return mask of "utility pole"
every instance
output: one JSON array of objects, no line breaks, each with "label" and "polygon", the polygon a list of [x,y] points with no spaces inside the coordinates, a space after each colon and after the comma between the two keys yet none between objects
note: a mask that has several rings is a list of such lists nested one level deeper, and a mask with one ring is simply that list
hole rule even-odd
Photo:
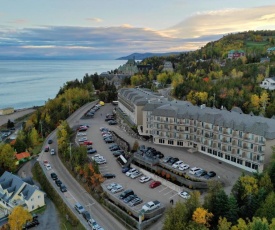
[{"label": "utility pole", "polygon": [[71,160],[71,156],[72,158],[71,153],[71,145],[74,144],[70,142],[69,145],[70,158],[70,162]]},{"label": "utility pole", "polygon": [[214,93],[213,105],[213,109],[215,106],[215,95],[217,94]]}]

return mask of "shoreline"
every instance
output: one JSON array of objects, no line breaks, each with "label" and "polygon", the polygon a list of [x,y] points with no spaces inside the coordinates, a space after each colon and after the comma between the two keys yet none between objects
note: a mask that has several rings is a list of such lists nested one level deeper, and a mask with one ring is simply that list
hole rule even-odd
[{"label": "shoreline", "polygon": [[33,108],[26,108],[22,109],[14,110],[14,113],[6,115],[0,115],[0,126],[2,126],[6,124],[7,124],[8,120],[14,121],[19,118],[29,114],[35,111],[36,111],[37,108],[31,107]]}]

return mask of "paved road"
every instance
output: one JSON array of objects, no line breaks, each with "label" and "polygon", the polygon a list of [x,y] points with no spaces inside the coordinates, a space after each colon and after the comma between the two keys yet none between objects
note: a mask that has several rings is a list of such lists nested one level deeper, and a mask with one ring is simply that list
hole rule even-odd
[{"label": "paved road", "polygon": [[13,121],[19,118],[31,113],[35,111],[35,109],[22,109],[24,110],[19,110],[12,114],[6,115],[0,115],[0,126],[2,126],[2,125],[7,123],[9,119],[12,121]]},{"label": "paved road", "polygon": [[[44,169],[49,178],[49,180],[55,188],[57,188],[53,181],[49,176],[51,172],[56,172],[60,179],[65,184],[69,191],[63,194],[58,190],[57,190],[61,195],[66,203],[79,218],[82,224],[88,229],[90,228],[87,223],[73,208],[75,203],[79,202],[85,206],[85,209],[89,211],[94,219],[106,230],[120,229],[119,230],[127,229],[108,212],[89,194],[84,190],[65,168],[60,160],[57,156],[52,156],[48,153],[41,153],[39,160],[41,163],[44,160],[49,160],[53,169],[47,172],[44,167]],[[88,123],[84,120],[79,121],[83,114],[96,103],[89,103],[74,113],[68,120],[71,127],[77,126],[82,123]],[[56,136],[55,131],[49,138],[54,140],[54,144],[56,144]]]}]

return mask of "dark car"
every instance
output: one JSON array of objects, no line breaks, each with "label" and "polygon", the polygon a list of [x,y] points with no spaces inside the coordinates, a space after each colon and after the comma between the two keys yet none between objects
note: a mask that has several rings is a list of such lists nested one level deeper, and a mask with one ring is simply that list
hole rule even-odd
[{"label": "dark car", "polygon": [[56,184],[59,188],[61,186],[62,182],[62,181],[58,179],[58,180],[55,181]]},{"label": "dark car", "polygon": [[109,117],[104,119],[106,120],[104,121],[110,121],[114,119],[115,118]]},{"label": "dark car", "polygon": [[105,143],[114,143],[114,140],[111,138],[107,138],[106,140],[105,138]]},{"label": "dark car", "polygon": [[57,174],[55,173],[51,173],[51,177],[53,180],[57,180],[58,178]]},{"label": "dark car", "polygon": [[49,139],[48,142],[48,144],[52,144],[53,142],[53,140]]},{"label": "dark car", "polygon": [[130,207],[135,206],[143,202],[143,200],[141,198],[137,197],[136,198],[132,200],[129,202],[129,206],[132,206]]},{"label": "dark car", "polygon": [[204,170],[200,170],[194,174],[196,177],[200,177],[206,175],[207,173],[208,172]]},{"label": "dark car", "polygon": [[82,211],[82,214],[85,220],[88,221],[91,219],[91,216],[89,212],[88,211],[84,211],[83,213]]},{"label": "dark car", "polygon": [[216,175],[216,173],[214,171],[210,171],[203,177],[207,179],[217,176]]},{"label": "dark car", "polygon": [[30,229],[31,228],[39,225],[39,221],[37,219],[33,219],[31,222],[27,222],[23,227],[23,229]]},{"label": "dark car", "polygon": [[111,120],[107,123],[110,125],[116,125],[117,123],[117,121],[113,120]]},{"label": "dark car", "polygon": [[88,149],[87,152],[88,154],[92,154],[97,153],[97,150],[95,149]]},{"label": "dark car", "polygon": [[112,152],[113,156],[118,157],[118,156],[123,155],[124,157],[124,154],[125,156],[124,151],[116,150],[118,151],[114,151],[113,154]]},{"label": "dark car", "polygon": [[103,177],[107,179],[115,178],[117,176],[115,174],[107,173],[102,175],[104,176]]},{"label": "dark car", "polygon": [[168,164],[172,165],[176,162],[180,160],[177,158],[171,158],[168,162]]},{"label": "dark car", "polygon": [[111,149],[115,147],[119,147],[118,146],[117,144],[112,144],[114,145],[109,146],[109,149]]},{"label": "dark car", "polygon": [[123,200],[125,203],[128,203],[132,200],[138,197],[137,196],[136,194],[132,194],[134,195],[130,195]]},{"label": "dark car", "polygon": [[123,167],[122,169],[122,173],[124,173],[128,172],[131,168],[127,167]]},{"label": "dark car", "polygon": [[67,192],[67,190],[66,186],[61,184],[60,187],[60,191],[64,193],[65,192]]},{"label": "dark car", "polygon": [[120,150],[120,147],[118,146],[116,147],[114,147],[109,150],[114,151]]},{"label": "dark car", "polygon": [[119,195],[120,200],[121,199],[124,199],[129,196],[131,195],[135,195],[134,194],[133,190],[129,189],[130,190],[126,190]]},{"label": "dark car", "polygon": [[45,152],[49,152],[50,149],[49,146],[46,146],[44,150]]}]

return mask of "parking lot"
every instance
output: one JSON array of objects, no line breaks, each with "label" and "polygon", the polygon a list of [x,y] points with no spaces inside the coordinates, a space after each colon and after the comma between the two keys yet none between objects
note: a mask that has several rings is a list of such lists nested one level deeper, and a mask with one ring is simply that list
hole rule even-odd
[{"label": "parking lot", "polygon": [[[81,120],[79,124],[87,124],[90,126],[87,132],[87,136],[88,140],[93,142],[93,148],[96,149],[98,154],[102,155],[106,159],[107,163],[99,166],[101,174],[112,173],[116,175],[116,178],[108,179],[104,182],[104,185],[114,182],[121,184],[126,189],[132,189],[139,196],[143,199],[143,203],[152,200],[158,200],[166,205],[170,205],[170,200],[172,199],[176,202],[184,199],[179,196],[177,191],[171,189],[164,185],[161,185],[153,189],[149,188],[149,182],[143,184],[139,182],[139,178],[131,179],[121,172],[121,166],[116,162],[116,158],[112,154],[108,147],[113,144],[106,144],[103,139],[100,131],[100,127],[106,127],[114,131],[126,140],[132,145],[135,140],[116,125],[109,125],[105,120],[105,115],[112,113],[114,106],[109,104],[104,105],[95,114],[93,118]],[[195,153],[190,153],[185,149],[173,148],[166,146],[155,145],[152,143],[138,140],[139,144],[143,144],[146,146],[152,146],[163,153],[166,156],[172,156],[177,157],[193,167],[195,166],[200,167],[206,170],[217,172],[217,177],[224,183],[227,188],[231,188],[235,181],[242,171],[226,164],[219,164],[216,159],[211,159],[203,154]],[[143,205],[141,204],[134,208],[138,209]],[[184,188],[182,189],[187,191],[189,190]],[[92,153],[89,157],[93,157]]]}]

